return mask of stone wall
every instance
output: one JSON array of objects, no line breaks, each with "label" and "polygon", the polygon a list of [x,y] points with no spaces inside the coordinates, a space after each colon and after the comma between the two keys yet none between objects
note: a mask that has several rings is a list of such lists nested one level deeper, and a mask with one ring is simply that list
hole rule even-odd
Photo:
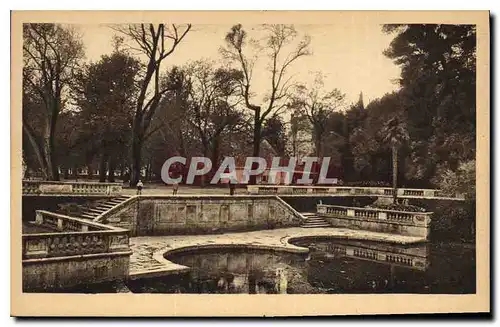
[{"label": "stone wall", "polygon": [[63,290],[81,284],[90,284],[102,282],[111,281],[127,278],[129,267],[129,259],[130,253],[110,253],[106,254],[101,254],[82,256],[78,258],[52,258],[23,260],[23,292],[38,292]]},{"label": "stone wall", "polygon": [[280,199],[274,196],[141,196],[137,196],[134,201],[130,201],[121,208],[104,217],[102,222],[129,229],[134,236],[151,235],[200,234],[219,233],[229,231],[243,231],[294,226],[299,226],[301,222],[299,214],[290,206]]},{"label": "stone wall", "polygon": [[127,279],[129,270],[129,257],[132,253],[129,246],[129,232],[124,229],[46,211],[38,210],[36,214],[36,219],[32,224],[49,228],[54,231],[35,234],[22,234],[22,241],[23,290],[27,292],[50,292],[67,289],[74,286]]}]

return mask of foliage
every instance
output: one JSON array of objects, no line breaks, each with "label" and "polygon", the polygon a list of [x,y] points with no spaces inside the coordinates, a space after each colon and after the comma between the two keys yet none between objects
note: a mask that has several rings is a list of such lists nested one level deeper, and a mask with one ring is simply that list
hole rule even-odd
[{"label": "foliage", "polygon": [[[139,92],[136,83],[141,66],[140,62],[124,52],[115,52],[110,55],[103,55],[98,62],[86,65],[77,76],[75,84],[72,89],[73,93],[74,103],[79,110],[78,118],[80,122],[78,127],[80,132],[75,146],[84,145],[87,155],[86,162],[91,162],[96,153],[101,155],[101,166],[109,165],[110,174],[109,179],[113,180],[112,173],[117,162],[123,163],[126,159],[127,147],[128,147],[134,107],[134,100]],[[101,174],[107,169],[100,168]],[[105,178],[102,174],[101,179]]]},{"label": "foliage", "polygon": [[389,33],[395,33],[395,37],[386,52],[387,56],[401,66],[402,72],[399,82],[402,107],[408,119],[408,128],[412,142],[410,150],[411,156],[407,169],[408,175],[427,180],[435,174],[438,162],[449,168],[456,169],[459,162],[472,159],[475,154],[475,115],[476,27],[472,25],[416,24],[414,25],[385,25],[384,30]]},{"label": "foliage", "polygon": [[437,176],[432,180],[444,194],[451,194],[449,195],[461,194],[465,195],[466,199],[470,201],[475,200],[475,194],[476,190],[475,183],[476,179],[475,160],[471,160],[460,163],[457,169],[454,171],[448,168],[441,167],[437,170],[438,172]]},{"label": "foliage", "polygon": [[[288,76],[289,67],[302,57],[310,55],[310,39],[307,35],[300,39],[299,34],[293,25],[262,25],[266,36],[261,40],[248,40],[248,34],[239,23],[232,27],[225,37],[226,45],[220,49],[222,56],[241,71],[240,88],[240,94],[244,101],[246,108],[253,112],[253,156],[259,156],[262,133],[262,127],[266,119],[271,116],[277,116],[287,109],[288,102],[294,82],[292,76]],[[253,69],[260,53],[264,53],[267,59],[270,85],[266,94],[261,95],[261,99],[255,99],[252,93],[255,84],[252,78]],[[250,54],[248,48],[249,43],[256,48],[254,55]],[[250,183],[255,184],[255,176],[251,176]]]},{"label": "foliage", "polygon": [[23,131],[28,140],[37,163],[42,172],[45,179],[54,180],[59,180],[59,173],[56,155],[56,132],[59,116],[66,106],[66,94],[68,86],[72,83],[74,73],[84,55],[82,42],[73,29],[63,27],[57,24],[31,24],[23,24]]},{"label": "foliage", "polygon": [[344,103],[345,95],[338,89],[334,89],[330,91],[325,91],[324,86],[323,77],[318,74],[313,85],[309,87],[303,84],[298,84],[295,88],[294,94],[291,98],[290,107],[296,110],[296,114],[306,117],[310,124],[312,131],[312,138],[315,145],[315,155],[322,158],[324,154],[325,141],[331,134],[335,134],[336,138],[343,138],[337,133],[333,129],[329,129],[329,123],[333,113],[344,109]]},{"label": "foliage", "polygon": [[133,24],[126,27],[119,26],[114,29],[130,41],[130,49],[139,52],[142,56],[146,58],[145,63],[142,67],[139,83],[139,91],[135,101],[135,110],[132,122],[132,127],[130,159],[131,168],[130,185],[134,186],[140,178],[142,165],[143,147],[153,117],[161,101],[166,93],[175,90],[179,83],[167,83],[170,81],[161,78],[161,65],[163,61],[173,53],[186,36],[191,29],[191,25],[181,26],[173,24],[169,25],[161,23],[162,24]]},{"label": "foliage", "polygon": [[276,117],[272,117],[266,120],[263,127],[262,132],[262,138],[268,142],[273,148],[276,152],[277,156],[285,157],[286,151],[286,146],[288,139],[285,127],[285,123],[281,117],[277,116]]},{"label": "foliage", "polygon": [[[131,167],[132,185],[145,168],[149,177],[160,170],[165,159],[174,155],[191,156],[207,155],[217,162],[225,155],[238,157],[271,153],[296,156],[330,156],[336,166],[342,166],[344,182],[376,181],[387,184],[394,175],[399,184],[409,187],[438,187],[449,193],[466,193],[469,200],[473,198],[475,146],[475,109],[476,26],[431,24],[387,25],[382,29],[395,37],[384,54],[402,68],[398,82],[399,90],[364,104],[362,93],[356,103],[347,105],[340,89],[326,89],[320,76],[312,84],[299,83],[291,73],[291,68],[311,53],[310,37],[299,33],[293,25],[260,25],[263,37],[257,40],[254,33],[240,25],[233,26],[224,37],[225,45],[221,50],[223,62],[203,60],[165,69],[166,58],[176,51],[191,29],[191,25],[141,24],[113,27],[119,34],[113,39],[114,51],[94,63],[82,65],[83,45],[75,30],[55,24],[25,24],[23,28],[23,158],[28,168],[40,168],[46,179],[57,179],[58,171],[94,164],[97,160],[111,172],[115,165]],[[253,71],[258,62],[266,65],[264,92],[256,94],[258,88]]]}]

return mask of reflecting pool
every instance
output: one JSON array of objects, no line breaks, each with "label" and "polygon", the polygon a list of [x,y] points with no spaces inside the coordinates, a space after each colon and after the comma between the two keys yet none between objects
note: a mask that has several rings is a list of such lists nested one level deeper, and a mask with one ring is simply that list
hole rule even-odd
[{"label": "reflecting pool", "polygon": [[265,250],[223,249],[208,249],[172,254],[166,258],[175,263],[191,267],[191,272],[178,275],[130,281],[126,285],[132,293],[196,293],[233,294],[237,293],[252,294],[310,294],[333,293],[475,293],[475,247],[462,244],[423,244],[406,246],[364,241],[315,239],[293,242],[296,245],[310,248],[310,254],[295,254]]}]

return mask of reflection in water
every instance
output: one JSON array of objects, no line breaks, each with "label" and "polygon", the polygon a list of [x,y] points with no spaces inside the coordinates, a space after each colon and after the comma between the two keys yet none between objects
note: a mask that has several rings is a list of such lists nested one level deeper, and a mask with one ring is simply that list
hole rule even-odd
[{"label": "reflection in water", "polygon": [[295,242],[296,245],[310,247],[310,254],[303,255],[263,250],[217,249],[173,254],[167,257],[170,261],[191,267],[192,271],[188,274],[133,281],[128,282],[129,290],[138,293],[216,293],[233,294],[237,293],[256,294],[303,294],[326,293],[475,293],[475,260],[473,248],[467,248],[462,245],[426,245],[404,246],[362,241],[315,240]]}]

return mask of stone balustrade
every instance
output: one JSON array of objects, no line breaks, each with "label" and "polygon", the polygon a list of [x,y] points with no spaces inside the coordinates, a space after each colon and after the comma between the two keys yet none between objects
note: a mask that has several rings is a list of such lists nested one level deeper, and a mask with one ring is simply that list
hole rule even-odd
[{"label": "stone balustrade", "polygon": [[41,225],[55,232],[31,234],[22,234],[22,243],[23,292],[41,292],[69,288],[79,284],[87,284],[124,279],[128,278],[129,268],[129,258],[132,253],[129,244],[129,230],[115,227],[45,211],[39,209],[36,213],[36,221],[31,223]]},{"label": "stone balustrade", "polygon": [[[317,186],[285,185],[248,185],[247,188],[248,193],[253,194],[260,194],[295,195],[308,195],[353,196],[363,196],[392,197],[395,189],[383,187],[357,187],[335,186]],[[399,188],[397,190],[397,196],[400,198],[420,198],[439,199],[464,200],[464,196],[460,194],[454,194],[448,195],[436,189],[421,189]]]},{"label": "stone balustrade", "polygon": [[122,190],[122,183],[108,183],[86,182],[72,182],[50,181],[42,181],[22,180],[22,189],[23,195],[67,195],[111,195],[120,194]]},{"label": "stone balustrade", "polygon": [[430,231],[430,224],[433,212],[411,212],[391,210],[368,208],[350,207],[333,205],[317,204],[317,215],[323,218],[333,226],[338,227],[361,229],[382,232],[388,232],[411,236],[419,236],[427,238]]},{"label": "stone balustrade", "polygon": [[433,212],[413,212],[390,210],[371,208],[348,207],[332,205],[318,204],[317,207],[317,213],[322,216],[344,217],[355,218],[362,220],[376,220],[384,222],[392,222],[422,226],[427,226],[430,222]]},{"label": "stone balustrade", "polygon": [[36,213],[36,220],[34,223],[54,230],[54,232],[33,234],[25,234],[22,236],[23,242],[23,259],[58,257],[122,251],[129,251],[129,242],[127,230],[85,220],[45,211],[39,209]]}]

